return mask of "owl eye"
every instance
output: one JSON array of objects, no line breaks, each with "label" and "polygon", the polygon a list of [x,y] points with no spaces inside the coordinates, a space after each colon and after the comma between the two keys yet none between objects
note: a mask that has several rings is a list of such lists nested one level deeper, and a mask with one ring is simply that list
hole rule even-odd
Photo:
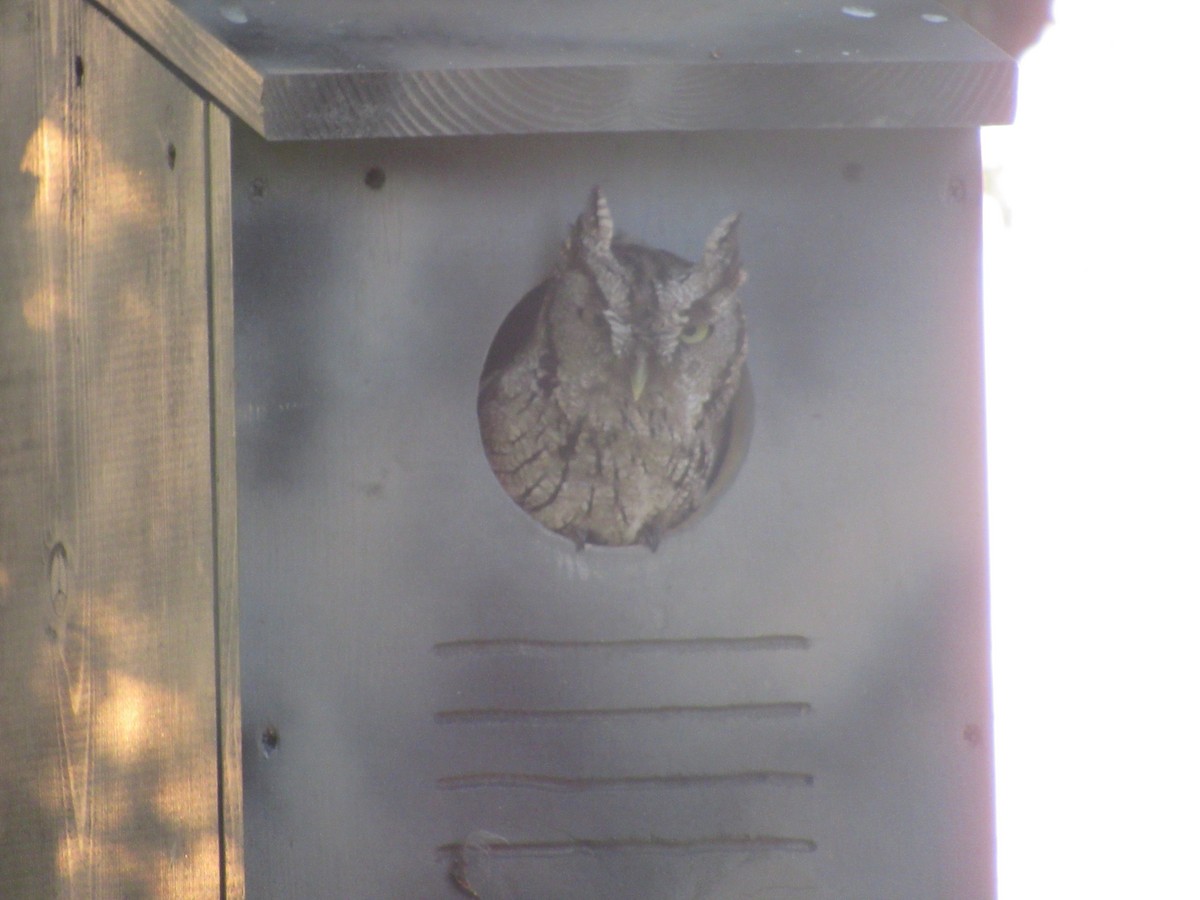
[{"label": "owl eye", "polygon": [[711,326],[706,322],[696,322],[685,325],[680,333],[680,339],[686,344],[697,344],[705,340],[711,334]]}]

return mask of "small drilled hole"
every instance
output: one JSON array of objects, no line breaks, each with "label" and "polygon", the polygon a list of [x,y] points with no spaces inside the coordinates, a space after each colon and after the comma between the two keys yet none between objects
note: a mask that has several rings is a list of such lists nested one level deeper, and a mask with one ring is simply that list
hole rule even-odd
[{"label": "small drilled hole", "polygon": [[166,150],[166,158],[169,169],[173,170],[175,167],[177,155],[177,151],[175,145],[172,143],[168,143]]},{"label": "small drilled hole", "polygon": [[382,168],[378,167],[373,167],[367,170],[364,179],[366,186],[374,190],[380,190],[384,185],[386,181],[386,174]]},{"label": "small drilled hole", "polygon": [[263,728],[259,740],[260,750],[264,758],[270,758],[278,748],[280,740],[280,736],[278,730],[272,725],[268,725]]}]

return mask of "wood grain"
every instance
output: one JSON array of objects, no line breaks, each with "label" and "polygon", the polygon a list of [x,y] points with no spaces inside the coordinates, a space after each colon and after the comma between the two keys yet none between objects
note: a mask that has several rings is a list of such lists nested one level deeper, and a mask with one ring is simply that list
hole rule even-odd
[{"label": "wood grain", "polygon": [[[220,130],[206,128],[207,105],[103,14],[79,0],[39,0],[28,19],[37,52],[34,116],[24,123],[23,215],[5,208],[5,220],[22,222],[22,263],[3,276],[16,301],[5,305],[0,342],[19,368],[0,397],[0,415],[26,429],[17,453],[0,446],[0,498],[5,502],[0,564],[16,589],[0,635],[6,727],[0,741],[4,791],[14,795],[22,820],[0,828],[0,876],[6,896],[213,897],[222,891],[214,598],[228,597],[230,543],[215,533],[214,456],[230,456],[213,438],[210,282],[228,306],[227,278],[210,281],[209,150]],[[237,827],[229,827],[226,841],[241,839]]]},{"label": "wood grain", "polygon": [[46,765],[45,749],[58,746],[53,710],[46,699],[32,700],[34,690],[47,691],[50,671],[44,659],[50,600],[47,549],[42,531],[43,456],[48,436],[42,425],[42,347],[31,335],[23,314],[23,299],[31,295],[43,266],[29,212],[40,186],[24,166],[35,161],[28,142],[38,130],[37,10],[32,3],[0,3],[0,108],[4,111],[0,134],[0,884],[6,897],[50,896],[56,884],[55,833],[59,820],[41,797],[36,772]]},{"label": "wood grain", "polygon": [[210,332],[210,378],[212,403],[213,519],[215,578],[215,614],[219,755],[222,896],[229,899],[244,897],[242,759],[238,584],[233,281],[232,265],[231,152],[230,120],[227,114],[209,102],[205,109],[207,148],[207,199]]},{"label": "wood grain", "polygon": [[138,0],[113,0],[96,5],[108,11],[139,37],[149,41],[155,50],[186,75],[200,83],[223,105],[252,127],[261,131],[263,127],[261,96],[263,81],[262,74],[211,33],[200,27],[180,8],[170,2],[142,2]]},{"label": "wood grain", "polygon": [[832,0],[716,0],[697,12],[690,0],[641,3],[636,0],[609,0],[606,4],[490,2],[482,15],[477,7],[420,0],[399,5],[352,0],[331,4],[302,0],[286,4],[218,4],[201,0],[95,0],[262,135],[271,139],[314,139],[561,132],[738,130],[857,127],[967,127],[1011,121],[1015,99],[1015,63],[960,21],[928,17],[928,5],[917,0],[875,0],[873,17],[851,16]]}]

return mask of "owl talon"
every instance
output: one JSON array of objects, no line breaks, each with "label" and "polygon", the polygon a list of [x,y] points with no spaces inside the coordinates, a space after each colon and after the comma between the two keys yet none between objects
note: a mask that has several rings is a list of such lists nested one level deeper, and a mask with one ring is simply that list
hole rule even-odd
[{"label": "owl talon", "polygon": [[568,526],[559,532],[565,537],[572,541],[575,545],[576,552],[581,552],[585,547],[589,533],[587,529],[577,526]]},{"label": "owl talon", "polygon": [[638,542],[643,544],[648,547],[651,552],[656,552],[663,535],[663,530],[657,523],[651,523],[644,526],[639,533],[638,538]]}]

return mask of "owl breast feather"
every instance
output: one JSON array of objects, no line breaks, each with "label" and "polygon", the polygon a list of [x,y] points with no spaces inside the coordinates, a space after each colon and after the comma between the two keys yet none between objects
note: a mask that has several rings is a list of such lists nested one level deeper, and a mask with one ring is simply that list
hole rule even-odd
[{"label": "owl breast feather", "polygon": [[[479,412],[487,457],[500,483],[517,504],[541,524],[581,545],[587,543],[618,546],[641,544],[655,547],[663,534],[685,520],[703,501],[723,456],[728,436],[729,403],[720,403],[704,411],[702,400],[691,408],[692,415],[671,415],[670,405],[642,407],[626,402],[623,390],[581,397],[539,365],[537,352],[525,352],[481,392]],[[694,429],[680,428],[681,423],[699,418]],[[688,398],[676,398],[675,404],[689,404]]]}]

